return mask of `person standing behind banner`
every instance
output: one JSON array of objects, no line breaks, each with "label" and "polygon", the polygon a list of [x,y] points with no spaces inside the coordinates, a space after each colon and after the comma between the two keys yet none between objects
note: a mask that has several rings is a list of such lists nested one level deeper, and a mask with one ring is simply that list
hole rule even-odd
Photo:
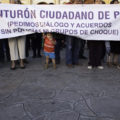
[{"label": "person standing behind banner", "polygon": [[4,60],[4,52],[3,41],[5,40],[1,39],[0,40],[0,62],[2,62],[3,64]]},{"label": "person standing behind banner", "polygon": [[[85,40],[81,38],[79,38],[80,42],[81,47],[80,45],[79,56],[79,58],[82,59],[86,59],[88,58],[84,56],[84,50],[85,48],[86,40]],[[84,0],[83,1],[77,0],[75,0],[75,4],[84,4]]]},{"label": "person standing behind banner", "polygon": [[32,43],[33,56],[32,57],[34,58],[39,57],[37,58],[43,57],[41,55],[42,41],[42,33],[35,33],[31,35],[31,45]]},{"label": "person standing behind banner", "polygon": [[[103,50],[105,47],[105,42],[103,41],[87,40],[89,41],[86,43],[88,43],[89,55],[88,69],[92,69],[93,67],[97,67],[99,69],[104,69],[103,65],[102,67],[102,64],[103,52],[104,54]],[[103,4],[103,1],[101,0],[95,0],[95,2],[94,0],[95,4]]]},{"label": "person standing behind banner", "polygon": [[[25,56],[26,58],[25,51],[25,46],[26,36],[22,36],[18,37],[10,38],[8,39],[10,52],[11,62],[11,70],[15,70],[16,69],[16,65],[15,61],[18,60],[20,60],[20,68],[23,69],[25,68],[24,62]],[[10,1],[10,3],[15,4],[21,4],[21,1],[17,0],[12,0],[14,1]]]},{"label": "person standing behind banner", "polygon": [[[66,65],[69,67],[73,67],[73,65],[79,65],[79,52],[81,44],[81,42],[79,38],[71,36],[66,36]],[[75,1],[71,1],[68,3],[66,4],[82,4],[82,0],[73,0]]]},{"label": "person standing behind banner", "polygon": [[[120,66],[118,62],[118,57],[120,54],[120,41],[110,41],[110,64],[109,62],[110,66],[112,66],[110,65],[116,66],[118,66],[116,67],[120,69]],[[110,4],[119,4],[119,1],[117,0],[112,0]]]}]

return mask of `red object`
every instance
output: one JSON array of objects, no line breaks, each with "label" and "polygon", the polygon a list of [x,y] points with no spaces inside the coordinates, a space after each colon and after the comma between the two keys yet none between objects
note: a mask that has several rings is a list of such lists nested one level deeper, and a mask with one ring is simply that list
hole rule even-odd
[{"label": "red object", "polygon": [[[50,41],[52,40],[50,40],[46,37],[45,36],[44,45],[44,51],[47,52],[54,52],[55,48],[55,45]],[[55,41],[54,38],[53,40]]]}]

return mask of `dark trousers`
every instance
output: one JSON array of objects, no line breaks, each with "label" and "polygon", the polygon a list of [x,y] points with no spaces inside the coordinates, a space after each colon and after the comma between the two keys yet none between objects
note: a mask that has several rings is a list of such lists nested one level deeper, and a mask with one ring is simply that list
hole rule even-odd
[{"label": "dark trousers", "polygon": [[60,40],[56,40],[55,51],[55,59],[57,63],[60,63],[60,53],[61,41]]},{"label": "dark trousers", "polygon": [[84,53],[85,44],[85,40],[82,40],[81,38],[81,44],[79,53],[79,57],[82,57]]},{"label": "dark trousers", "polygon": [[4,40],[0,40],[0,61],[4,61],[6,57],[7,61],[10,61],[10,54],[8,42],[8,39],[2,39]]},{"label": "dark trousers", "polygon": [[42,41],[41,43],[42,40],[38,39],[32,39],[32,43],[33,55],[34,56],[38,55],[39,57],[41,49],[42,45]]},{"label": "dark trousers", "polygon": [[0,61],[3,62],[4,60],[4,49],[3,44],[3,40],[0,40]]},{"label": "dark trousers", "polygon": [[99,66],[101,66],[101,62],[103,55],[104,42],[100,41],[88,41],[89,55],[89,61],[88,65],[90,65],[94,67]]},{"label": "dark trousers", "polygon": [[31,46],[30,45],[30,36],[32,35],[26,35],[26,57],[29,57],[29,50]]},{"label": "dark trousers", "polygon": [[8,39],[4,39],[5,51],[7,60],[10,61],[10,52],[8,43]]},{"label": "dark trousers", "polygon": [[79,56],[80,44],[80,40],[77,38],[69,36],[67,36],[66,39],[66,64],[78,64],[79,62]]}]

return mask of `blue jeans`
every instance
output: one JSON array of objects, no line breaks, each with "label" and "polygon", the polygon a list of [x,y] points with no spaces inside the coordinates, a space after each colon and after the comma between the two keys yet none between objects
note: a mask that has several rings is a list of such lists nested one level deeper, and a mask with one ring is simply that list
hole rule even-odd
[{"label": "blue jeans", "polygon": [[55,59],[55,53],[53,52],[44,52],[45,57],[46,56],[49,56],[49,58],[54,59]]},{"label": "blue jeans", "polygon": [[71,36],[67,36],[66,39],[66,64],[78,64],[79,62],[79,52],[81,44],[81,40],[80,42],[79,38],[76,38]]}]

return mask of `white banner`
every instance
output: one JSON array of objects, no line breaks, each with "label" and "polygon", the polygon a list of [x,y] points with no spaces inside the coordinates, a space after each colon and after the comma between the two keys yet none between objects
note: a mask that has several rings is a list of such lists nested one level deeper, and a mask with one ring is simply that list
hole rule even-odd
[{"label": "white banner", "polygon": [[26,5],[4,4],[0,4],[0,39],[5,38],[7,38],[19,36],[30,34],[36,32],[52,32],[63,33],[63,34],[75,36],[80,37],[87,40],[120,40],[120,5],[95,5],[97,4],[91,5]]}]

